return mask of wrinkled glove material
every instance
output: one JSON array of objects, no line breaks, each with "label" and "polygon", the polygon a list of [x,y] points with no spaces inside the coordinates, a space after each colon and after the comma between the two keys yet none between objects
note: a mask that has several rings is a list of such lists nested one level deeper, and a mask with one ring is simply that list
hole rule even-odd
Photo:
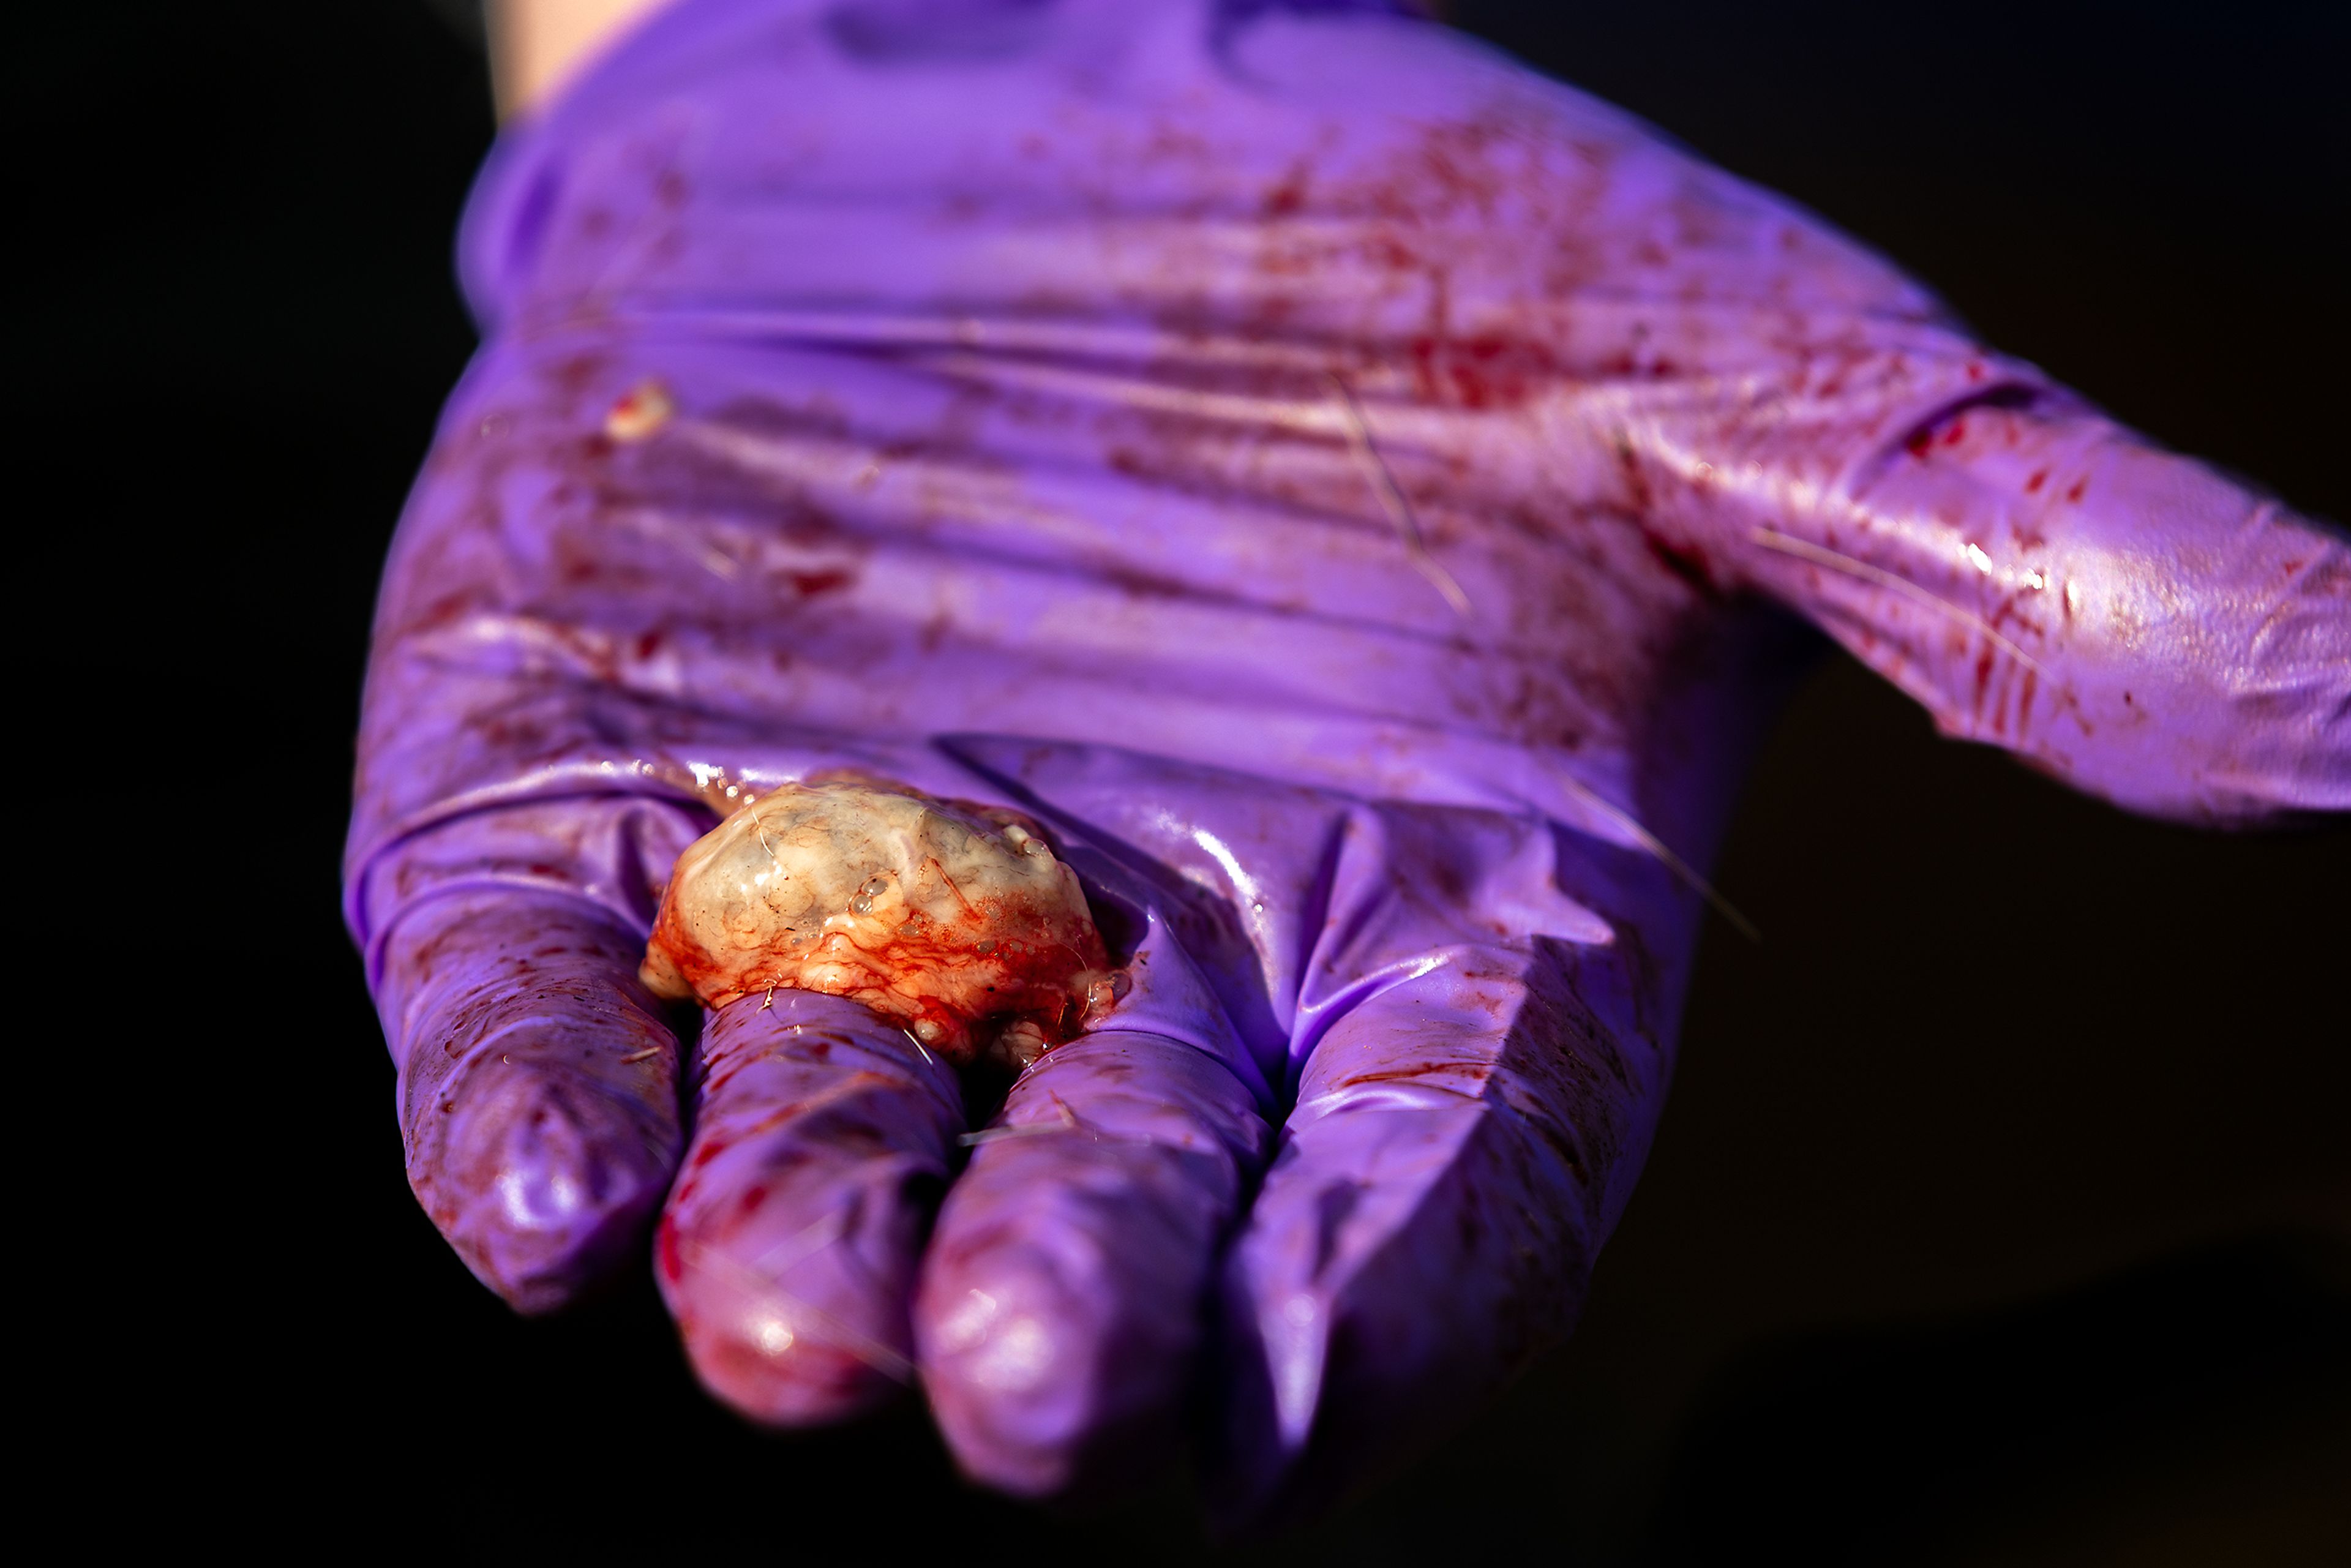
[{"label": "wrinkled glove material", "polygon": [[[965,1467],[1030,1496],[1111,1486],[1165,1459],[1202,1368],[1217,1385],[1210,1487],[1235,1519],[1312,1506],[1445,1427],[1564,1331],[1656,1125],[1703,904],[1677,861],[1703,867],[1811,622],[1916,697],[1938,723],[2135,810],[2222,824],[2351,806],[2351,558],[2339,533],[2126,431],[2031,367],[1985,349],[1928,291],[1812,215],[1702,163],[1625,114],[1388,7],[1132,0],[687,0],[643,26],[494,154],[464,221],[461,271],[486,341],[448,407],[387,566],[367,692],[346,887],[397,1066],[412,1182],[475,1272],[526,1310],[555,1305],[660,1225],[656,1270],[705,1381],[763,1419],[826,1420],[918,1380]],[[635,969],[668,867],[740,794],[841,768],[1028,813],[1054,835],[1137,982],[1107,1026],[1045,1056],[987,1129],[965,1130],[950,1074],[909,1038],[835,997],[748,998],[716,1014],[684,1061]]]}]

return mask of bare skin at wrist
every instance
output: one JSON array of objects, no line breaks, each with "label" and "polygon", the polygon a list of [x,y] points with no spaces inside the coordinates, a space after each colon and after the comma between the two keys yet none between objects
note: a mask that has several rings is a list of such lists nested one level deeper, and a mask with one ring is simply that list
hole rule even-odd
[{"label": "bare skin at wrist", "polygon": [[[494,88],[498,117],[505,121],[527,115],[549,99],[623,30],[674,0],[487,0]],[[1448,0],[1420,0],[1416,8],[1441,20],[1448,11]]]},{"label": "bare skin at wrist", "polygon": [[627,28],[668,4],[672,0],[489,0],[486,7],[495,98],[500,120],[510,120],[533,112]]}]

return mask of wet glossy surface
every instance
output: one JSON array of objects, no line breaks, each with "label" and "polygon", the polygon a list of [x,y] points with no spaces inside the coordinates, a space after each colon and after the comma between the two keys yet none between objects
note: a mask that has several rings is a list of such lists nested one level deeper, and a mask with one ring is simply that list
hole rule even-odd
[{"label": "wet glossy surface", "polygon": [[[528,963],[542,913],[635,935],[716,777],[759,791],[843,767],[1034,813],[1134,946],[1134,1050],[1046,1058],[987,1141],[922,1252],[945,1112],[895,1078],[855,1131],[811,1145],[859,1173],[795,1190],[751,1256],[797,1237],[869,1237],[870,1253],[792,1262],[852,1349],[832,1393],[779,1396],[748,1368],[815,1339],[806,1319],[697,1305],[727,1289],[683,1251],[668,1289],[706,1381],[768,1420],[824,1419],[909,1356],[967,1469],[1038,1494],[1165,1458],[1194,1341],[1155,1311],[1168,1291],[1209,1303],[1222,1405],[1206,1468],[1235,1517],[1305,1510],[1471,1407],[1563,1328],[1646,1152],[1669,1072],[1699,903],[1655,846],[1705,865],[1794,642],[1759,595],[1808,615],[1960,733],[2124,803],[2193,821],[2239,821],[2346,803],[2347,560],[2340,537],[2129,434],[1963,332],[1924,290],[1794,209],[1665,147],[1612,110],[1410,24],[1271,15],[1239,27],[1193,4],[966,9],[972,33],[849,26],[812,5],[709,3],[681,8],[500,155],[468,218],[467,271],[492,338],[452,404],[390,565],[372,669],[350,860],[351,915],[382,976],[423,977],[379,992],[411,1102],[468,1026],[459,997],[520,998],[590,1080],[664,1043],[622,1006],[634,967],[547,979]],[[602,1236],[540,1215],[641,1216],[640,1186],[584,1181],[634,1130],[432,1164],[417,1183],[472,1261],[460,1213],[505,1215],[514,1235]],[[725,1115],[786,1129],[870,1080],[820,1064],[746,1078]],[[716,1235],[763,1182],[733,1166],[673,1199],[674,1226]],[[1180,1107],[1130,1159],[1083,1135],[1092,1100]],[[566,1239],[533,1267],[550,1298],[611,1254]],[[719,1013],[705,1065],[789,1058],[746,1048],[747,1000]],[[471,897],[498,904],[455,944],[411,940]],[[1087,1370],[1126,1343],[1154,1369],[1112,1386]]]},{"label": "wet glossy surface", "polygon": [[791,988],[853,998],[906,1030],[920,1045],[960,1064],[985,1051],[1019,1067],[1109,1011],[1125,979],[1113,975],[1075,873],[1057,859],[1034,823],[1003,810],[941,800],[876,782],[785,785],[743,805],[679,857],[653,925],[641,977],[656,995],[718,1009],[742,997]]}]

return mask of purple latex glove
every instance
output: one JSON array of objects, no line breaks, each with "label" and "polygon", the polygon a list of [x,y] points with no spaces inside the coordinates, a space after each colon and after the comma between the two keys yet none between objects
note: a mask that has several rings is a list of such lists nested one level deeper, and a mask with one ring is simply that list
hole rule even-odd
[{"label": "purple latex glove", "polygon": [[[465,217],[462,265],[486,343],[452,402],[394,546],[379,612],[347,869],[350,912],[395,1057],[412,1183],[468,1265],[523,1311],[550,1309],[654,1239],[658,1277],[704,1381],[755,1418],[799,1424],[848,1415],[916,1380],[970,1473],[1028,1496],[1100,1490],[1163,1461],[1208,1387],[1210,1490],[1235,1520],[1309,1507],[1440,1432],[1563,1332],[1650,1144],[1703,903],[1694,886],[1792,663],[1791,606],[1911,693],[1941,724],[2137,810],[2221,823],[2351,806],[2351,555],[2339,535],[2140,438],[1966,333],[1926,290],[1792,206],[1699,163],[1620,112],[1383,6],[1167,0],[686,0],[638,32],[496,153]],[[711,1015],[688,1061],[634,972],[666,870],[738,792],[845,767],[1029,812],[1051,831],[1137,981],[1108,1024],[1045,1056],[973,1134],[949,1070],[856,1003],[787,991]]]}]

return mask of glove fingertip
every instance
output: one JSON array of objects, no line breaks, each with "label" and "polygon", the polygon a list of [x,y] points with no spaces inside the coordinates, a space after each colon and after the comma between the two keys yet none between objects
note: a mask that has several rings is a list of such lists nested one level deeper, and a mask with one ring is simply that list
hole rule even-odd
[{"label": "glove fingertip", "polygon": [[658,1127],[647,1127],[631,1107],[526,1070],[508,1069],[497,1083],[475,1080],[458,1102],[445,1108],[433,1159],[412,1161],[411,1184],[419,1199],[474,1274],[520,1312],[536,1316],[559,1310],[618,1270],[641,1245],[667,1186],[675,1157]]},{"label": "glove fingertip", "polygon": [[679,1261],[682,1247],[674,1218],[664,1219],[656,1249],[665,1294],[695,1376],[713,1396],[749,1421],[776,1428],[802,1428],[837,1424],[871,1414],[904,1397],[906,1385],[893,1371],[904,1361],[899,1346],[851,1341],[819,1308],[770,1284],[730,1282],[724,1268],[684,1269]]}]

